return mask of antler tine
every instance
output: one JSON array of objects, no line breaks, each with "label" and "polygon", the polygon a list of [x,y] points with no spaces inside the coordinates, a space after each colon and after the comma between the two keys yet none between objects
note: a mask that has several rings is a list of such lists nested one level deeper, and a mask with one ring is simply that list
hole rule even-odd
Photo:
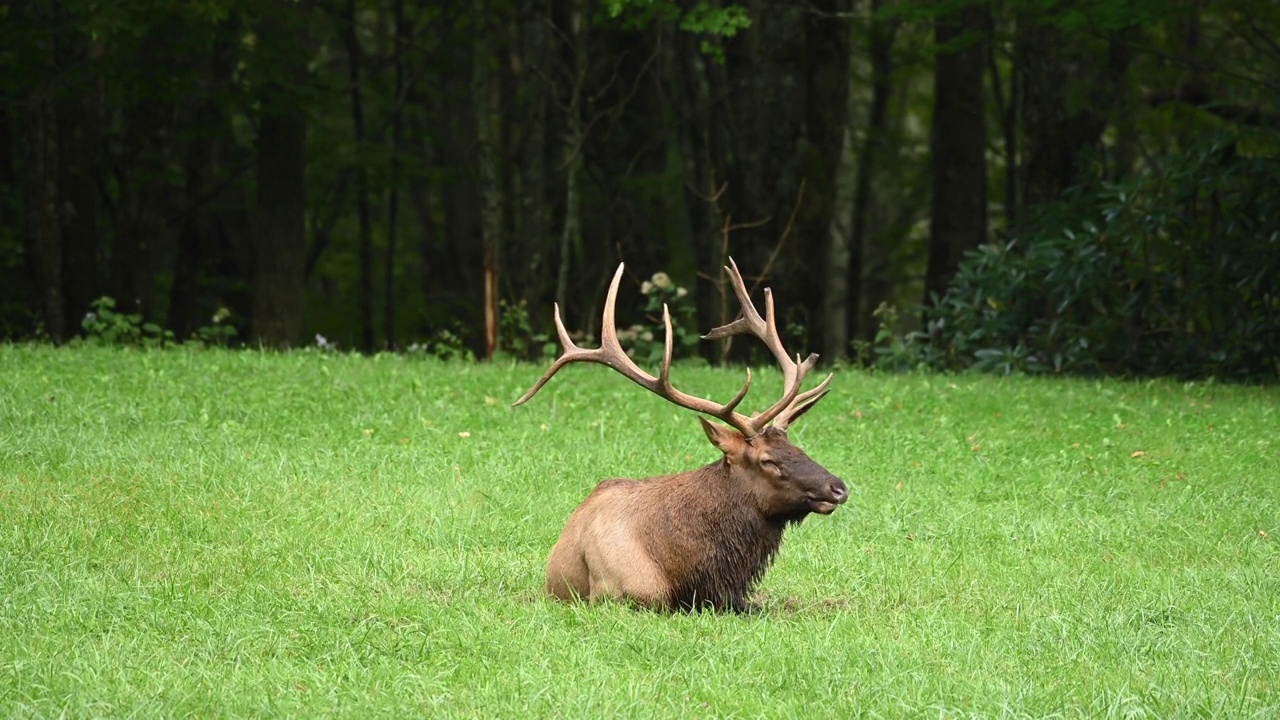
[{"label": "antler tine", "polygon": [[672,356],[672,328],[669,311],[664,304],[664,322],[666,334],[664,345],[664,355],[659,374],[656,378],[643,370],[630,359],[620,345],[617,335],[615,318],[616,296],[624,272],[624,264],[620,263],[611,282],[604,307],[601,330],[601,347],[596,349],[584,349],[573,343],[562,323],[557,303],[555,310],[555,322],[564,352],[526,393],[513,404],[519,406],[534,396],[559,369],[572,362],[596,362],[607,365],[632,381],[678,406],[715,417],[729,424],[750,437],[758,433],[751,420],[734,410],[748,392],[751,382],[750,370],[743,388],[729,403],[722,405],[678,391],[671,384],[669,375]]},{"label": "antler tine", "polygon": [[774,426],[785,431],[792,422],[823,398],[829,391],[829,385],[835,374],[829,374],[819,385],[812,389],[796,396],[786,408],[775,417]]},{"label": "antler tine", "polygon": [[[611,282],[602,317],[601,347],[596,349],[581,348],[573,342],[563,324],[558,304],[555,304],[554,320],[559,338],[564,349],[563,353],[548,369],[531,388],[513,404],[517,406],[529,400],[564,366],[574,362],[593,361],[608,365],[643,386],[648,387],[657,381],[631,362],[622,351],[617,338],[614,318],[617,293],[623,273],[624,265],[620,264]],[[619,363],[618,354],[624,360]]]},{"label": "antler tine", "polygon": [[826,381],[817,389],[801,394],[800,390],[804,378],[817,361],[817,354],[812,354],[802,362],[798,354],[794,360],[786,352],[776,327],[776,318],[773,294],[770,288],[765,288],[765,317],[761,317],[753,303],[735,261],[730,257],[726,272],[742,308],[742,315],[731,323],[715,328],[705,335],[703,339],[717,339],[739,334],[751,334],[761,340],[771,352],[783,372],[784,386],[783,397],[771,407],[752,418],[752,432],[746,434],[750,437],[759,432],[776,418],[781,419],[774,425],[781,429],[825,394]]},{"label": "antler tine", "polygon": [[[710,340],[719,339],[733,335],[747,333],[753,334],[763,339],[768,330],[769,325],[759,314],[753,304],[734,260],[729,258],[730,265],[724,268],[730,278],[732,286],[741,306],[743,315],[732,322],[722,326],[714,328],[701,338]],[[772,321],[772,304],[771,291],[766,289],[767,311]]]},{"label": "antler tine", "polygon": [[[663,317],[665,329],[664,354],[659,374],[660,394],[669,399],[679,396],[689,398],[676,389],[670,382],[670,367],[672,359],[673,341],[673,332],[668,305],[663,303]],[[749,438],[753,433],[747,432],[749,425],[743,422],[748,419],[734,411],[746,396],[750,388],[752,380],[751,370],[747,367],[744,385],[729,402],[719,406],[714,412],[702,411],[726,422],[745,433]],[[703,403],[700,398],[692,398]]]},{"label": "antler tine", "polygon": [[554,303],[554,321],[564,352],[539,379],[535,384],[513,403],[513,406],[519,406],[531,399],[562,367],[572,362],[584,359],[581,354],[591,352],[579,347],[571,339],[563,324],[558,303]]}]

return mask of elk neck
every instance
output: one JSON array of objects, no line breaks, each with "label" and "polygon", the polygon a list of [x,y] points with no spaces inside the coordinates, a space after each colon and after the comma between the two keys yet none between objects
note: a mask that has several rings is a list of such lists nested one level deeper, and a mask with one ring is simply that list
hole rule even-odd
[{"label": "elk neck", "polygon": [[671,491],[660,531],[671,582],[673,604],[686,609],[697,609],[705,607],[743,609],[747,594],[769,566],[779,547],[788,519],[766,517],[751,491],[735,478],[727,461],[721,460],[677,477],[680,481]]}]

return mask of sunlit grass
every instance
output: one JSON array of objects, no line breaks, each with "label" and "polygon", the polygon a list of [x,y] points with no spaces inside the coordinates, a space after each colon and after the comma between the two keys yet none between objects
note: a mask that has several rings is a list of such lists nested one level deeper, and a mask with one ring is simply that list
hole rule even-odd
[{"label": "sunlit grass", "polygon": [[[789,531],[780,557],[759,590],[764,611],[756,616],[660,615],[614,606],[560,605],[541,596],[543,562],[569,512],[601,478],[660,474],[695,467],[715,457],[693,418],[600,367],[567,369],[524,408],[509,406],[543,368],[446,364],[396,357],[0,347],[0,716],[240,715],[351,716],[753,716],[1275,716],[1280,713],[1280,414],[1280,391],[1206,384],[1104,382],[837,373],[833,393],[792,430],[794,440],[851,486],[850,504]],[[681,386],[727,398],[742,380],[738,371],[677,367]],[[761,394],[776,391],[777,372],[756,378]]]}]

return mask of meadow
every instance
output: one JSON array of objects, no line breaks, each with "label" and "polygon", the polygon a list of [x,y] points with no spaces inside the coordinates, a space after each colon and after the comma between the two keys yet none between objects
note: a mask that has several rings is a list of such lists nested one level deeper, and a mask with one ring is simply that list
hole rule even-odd
[{"label": "meadow", "polygon": [[[852,499],[829,517],[813,517],[788,531],[780,556],[758,589],[758,614],[656,614],[611,604],[558,604],[542,597],[543,563],[568,514],[600,479],[662,474],[696,467],[717,458],[694,418],[599,366],[568,367],[525,407],[509,406],[544,368],[525,364],[454,364],[404,356],[0,346],[0,716],[591,717],[1278,717],[1280,706],[1280,389],[1162,381],[1137,382],[837,372],[832,393],[791,430],[792,440],[849,484]],[[741,383],[741,370],[676,365],[677,385],[727,399]],[[764,407],[781,384],[777,371],[761,370],[745,407]]]}]

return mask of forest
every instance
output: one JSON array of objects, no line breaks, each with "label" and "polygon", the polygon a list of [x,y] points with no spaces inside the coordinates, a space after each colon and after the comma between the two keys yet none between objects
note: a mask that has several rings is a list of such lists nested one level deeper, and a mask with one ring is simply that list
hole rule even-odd
[{"label": "forest", "polygon": [[435,0],[0,0],[0,340],[219,344],[408,351],[451,357],[535,359],[554,347],[553,302],[576,335],[598,334],[604,289],[619,261],[627,263],[618,321],[630,350],[644,360],[661,353],[661,304],[673,311],[678,354],[720,363],[747,351],[696,339],[738,309],[721,269],[732,256],[757,294],[772,286],[788,346],[863,365],[1054,374],[1205,377],[1275,381],[1280,367],[1280,3],[1242,0]]}]

